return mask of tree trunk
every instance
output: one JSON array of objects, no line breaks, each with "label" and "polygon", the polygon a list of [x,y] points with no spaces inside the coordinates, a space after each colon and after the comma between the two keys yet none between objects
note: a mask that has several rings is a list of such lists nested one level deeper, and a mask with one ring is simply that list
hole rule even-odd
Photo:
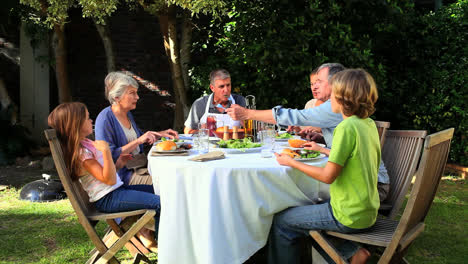
[{"label": "tree trunk", "polygon": [[59,101],[60,103],[72,101],[68,78],[67,60],[66,43],[65,41],[64,26],[55,25],[54,28],[55,38],[53,46],[54,50],[56,66],[55,68],[57,84],[59,92]]},{"label": "tree trunk", "polygon": [[184,10],[184,14],[183,18],[182,27],[180,54],[180,58],[182,71],[182,75],[184,82],[185,91],[188,92],[190,89],[190,81],[188,73],[189,64],[191,59],[191,55],[192,33],[193,27],[191,17],[191,12],[187,10]]},{"label": "tree trunk", "polygon": [[104,48],[106,56],[106,60],[107,70],[109,72],[115,71],[116,68],[115,57],[113,50],[113,46],[108,25],[107,24],[103,25],[99,24],[94,20],[95,25],[103,43]]},{"label": "tree trunk", "polygon": [[[65,37],[64,30],[64,25],[61,26],[56,23],[53,28],[54,30],[54,35],[52,43],[54,52],[55,60],[55,68],[56,78],[59,94],[59,101],[60,103],[72,101],[68,78],[67,58]],[[47,17],[47,12],[48,5],[47,1],[43,0],[39,0],[42,16]]]},{"label": "tree trunk", "polygon": [[172,5],[168,7],[167,13],[159,15],[161,32],[162,32],[164,40],[164,46],[168,57],[173,85],[175,104],[176,102],[175,115],[173,127],[178,131],[182,131],[186,113],[188,113],[187,99],[186,92],[182,75],[182,69],[180,59],[180,52],[177,34],[176,7]]}]

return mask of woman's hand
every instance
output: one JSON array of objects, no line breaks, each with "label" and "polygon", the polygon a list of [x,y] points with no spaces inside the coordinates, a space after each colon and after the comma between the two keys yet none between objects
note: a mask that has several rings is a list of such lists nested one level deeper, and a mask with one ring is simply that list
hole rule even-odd
[{"label": "woman's hand", "polygon": [[115,164],[117,170],[118,170],[122,168],[126,165],[129,160],[133,159],[133,155],[131,154],[121,154],[117,160]]},{"label": "woman's hand", "polygon": [[280,165],[287,166],[291,166],[291,163],[294,162],[293,158],[292,158],[288,155],[284,154],[274,153],[276,157],[277,161]]},{"label": "woman's hand", "polygon": [[149,131],[145,133],[137,139],[138,143],[138,145],[143,144],[152,144],[156,141],[157,137],[157,132]]},{"label": "woman's hand", "polygon": [[157,133],[160,137],[164,137],[172,139],[176,138],[177,139],[179,138],[178,133],[175,131],[171,129],[167,129],[167,130],[156,132],[154,133]]},{"label": "woman's hand", "polygon": [[110,151],[108,142],[107,142],[103,140],[97,140],[93,142],[93,144],[95,148],[103,153],[107,151]]}]

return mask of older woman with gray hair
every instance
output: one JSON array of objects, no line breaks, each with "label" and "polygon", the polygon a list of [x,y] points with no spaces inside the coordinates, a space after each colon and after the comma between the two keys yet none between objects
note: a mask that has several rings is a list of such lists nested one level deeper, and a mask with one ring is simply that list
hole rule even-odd
[{"label": "older woman with gray hair", "polygon": [[[177,132],[171,129],[157,132],[153,131],[148,131],[143,134],[138,127],[130,111],[136,109],[136,104],[139,99],[138,93],[138,84],[135,79],[122,72],[110,72],[105,79],[105,91],[106,97],[111,105],[100,112],[95,123],[95,134],[96,140],[103,140],[108,142],[114,162],[118,159],[121,154],[131,154],[135,156],[143,152],[143,144],[152,144],[161,137],[178,138]],[[139,169],[137,168],[131,169],[124,167],[117,172],[125,185],[152,184],[152,178],[147,172],[146,167],[146,163]]]}]

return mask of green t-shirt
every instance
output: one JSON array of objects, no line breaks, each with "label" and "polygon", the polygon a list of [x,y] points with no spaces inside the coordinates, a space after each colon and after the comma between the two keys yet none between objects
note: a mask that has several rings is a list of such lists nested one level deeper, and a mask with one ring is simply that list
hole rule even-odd
[{"label": "green t-shirt", "polygon": [[330,152],[329,161],[337,164],[343,167],[341,173],[330,186],[330,193],[332,210],[335,217],[340,223],[348,227],[358,229],[370,227],[375,223],[380,203],[377,188],[378,170],[381,158],[380,142],[377,129],[373,120],[369,118],[361,119],[356,116],[352,116],[342,121],[335,129],[333,136],[333,146]]}]

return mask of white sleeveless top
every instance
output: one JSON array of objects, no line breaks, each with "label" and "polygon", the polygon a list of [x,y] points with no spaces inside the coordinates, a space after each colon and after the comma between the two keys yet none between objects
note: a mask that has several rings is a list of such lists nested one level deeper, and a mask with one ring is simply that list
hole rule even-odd
[{"label": "white sleeveless top", "polygon": [[[91,202],[97,201],[109,193],[123,185],[122,181],[118,175],[116,175],[116,184],[112,185],[108,185],[100,181],[93,176],[83,168],[82,171],[84,172],[80,177],[79,175],[79,180],[84,189],[87,193],[90,199],[88,200]],[[80,158],[82,162],[89,159],[94,159],[98,161],[102,167],[103,163],[102,153],[95,148],[90,139],[86,139],[80,142],[82,147],[81,149]]]},{"label": "white sleeveless top", "polygon": [[[137,139],[138,137],[136,132],[132,125],[131,121],[130,124],[130,128],[127,128],[117,119],[123,130],[126,138],[127,138],[127,143]],[[131,154],[136,155],[140,153],[140,149],[139,144],[131,153]]]}]

